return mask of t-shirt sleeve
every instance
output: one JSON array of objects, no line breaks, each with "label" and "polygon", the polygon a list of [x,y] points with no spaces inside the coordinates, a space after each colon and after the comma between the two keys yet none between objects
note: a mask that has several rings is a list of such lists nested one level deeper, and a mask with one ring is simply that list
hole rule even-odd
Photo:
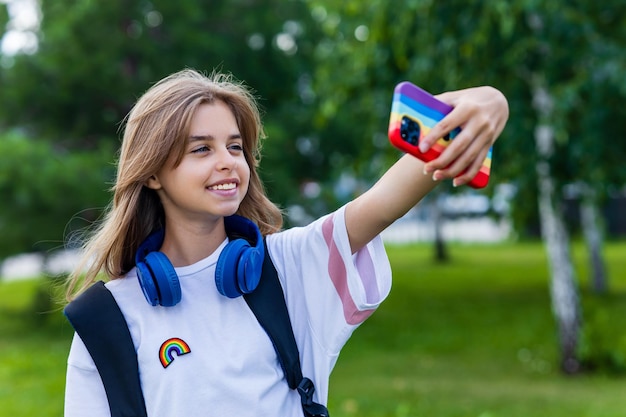
[{"label": "t-shirt sleeve", "polygon": [[382,240],[379,235],[356,253],[352,255],[345,223],[345,206],[337,211],[318,220],[305,227],[293,228],[267,237],[268,249],[279,274],[283,286],[295,333],[305,326],[310,329],[317,342],[330,354],[337,354],[350,336],[353,330],[372,314],[389,293],[391,285],[391,270]]},{"label": "t-shirt sleeve", "polygon": [[64,417],[82,417],[86,416],[95,417],[111,417],[105,390],[101,378],[89,353],[79,336],[75,333],[72,343],[68,360],[65,395]]}]

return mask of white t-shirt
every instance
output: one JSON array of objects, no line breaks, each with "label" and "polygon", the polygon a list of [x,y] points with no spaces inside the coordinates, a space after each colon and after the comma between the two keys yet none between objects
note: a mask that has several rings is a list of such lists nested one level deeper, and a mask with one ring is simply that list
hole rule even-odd
[{"label": "white t-shirt", "polygon": [[[138,357],[141,384],[148,414],[152,417],[239,416],[302,416],[300,397],[296,391],[289,389],[271,342],[242,297],[230,299],[219,294],[214,283],[215,265],[226,240],[212,255],[192,265],[175,269],[181,282],[182,301],[173,307],[150,306],[145,300],[134,271],[130,271],[125,278],[109,281],[106,285],[114,296],[128,324]],[[340,351],[356,327],[371,314],[390,292],[391,271],[381,238],[377,237],[357,254],[351,255],[344,219],[344,207],[302,228],[294,228],[267,236],[268,251],[279,275],[300,354],[303,374],[313,380],[316,388],[313,401],[327,404],[329,377]],[[79,337],[75,334],[68,359],[65,410],[65,417],[111,417],[105,391],[92,359]]]}]

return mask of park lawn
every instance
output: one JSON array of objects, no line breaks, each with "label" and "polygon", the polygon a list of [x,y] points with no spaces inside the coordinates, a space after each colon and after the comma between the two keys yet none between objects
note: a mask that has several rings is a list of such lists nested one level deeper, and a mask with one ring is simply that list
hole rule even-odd
[{"label": "park lawn", "polygon": [[[329,408],[333,417],[372,416],[575,417],[603,417],[622,416],[626,407],[626,376],[596,375],[563,376],[559,371],[555,329],[550,310],[547,266],[544,248],[537,242],[493,245],[449,245],[451,261],[443,265],[432,262],[430,245],[388,246],[394,274],[393,288],[389,297],[372,317],[356,331],[342,353],[331,379]],[[72,333],[59,308],[47,307],[36,295],[47,288],[43,280],[0,283],[0,414],[9,416],[42,417],[62,416],[65,364]],[[616,337],[623,337],[624,331],[619,326],[626,312],[626,243],[607,244],[605,254],[611,278],[611,295],[602,300],[614,318]],[[586,290],[586,263],[583,245],[577,244],[573,247],[583,300],[592,297]]]},{"label": "park lawn", "polygon": [[25,280],[0,284],[0,415],[5,416],[43,417],[62,416],[66,360],[70,344],[72,331],[62,315],[61,308],[47,305],[42,299],[47,297],[49,285],[42,280]]},{"label": "park lawn", "polygon": [[[444,265],[433,263],[431,246],[421,245],[397,247],[389,246],[389,254],[394,273],[394,284],[390,296],[370,319],[356,331],[344,349],[331,379],[330,407],[336,417],[359,416],[385,416],[566,417],[609,417],[626,415],[626,377],[598,375],[563,376],[559,371],[555,327],[551,312],[545,252],[540,244],[518,244],[472,246],[454,245],[450,247],[451,262]],[[612,294],[603,301],[614,318],[616,338],[626,334],[622,319],[626,311],[626,244],[617,243],[607,246],[605,254],[611,279]],[[587,290],[587,268],[584,247],[575,243],[573,251],[583,299],[592,297]]]}]

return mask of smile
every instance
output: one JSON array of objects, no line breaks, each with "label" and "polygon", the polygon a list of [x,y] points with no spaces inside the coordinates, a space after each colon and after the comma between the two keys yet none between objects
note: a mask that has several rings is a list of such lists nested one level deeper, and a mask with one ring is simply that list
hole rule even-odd
[{"label": "smile", "polygon": [[232,183],[219,184],[207,187],[210,190],[231,190],[236,188],[236,184],[234,182]]}]

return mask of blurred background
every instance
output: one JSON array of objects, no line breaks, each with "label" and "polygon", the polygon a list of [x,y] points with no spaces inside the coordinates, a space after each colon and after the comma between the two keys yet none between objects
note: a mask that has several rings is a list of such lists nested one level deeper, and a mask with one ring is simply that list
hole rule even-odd
[{"label": "blurred background", "polygon": [[254,89],[262,107],[266,133],[260,172],[272,200],[284,209],[287,226],[302,225],[342,205],[368,188],[400,155],[388,142],[387,130],[393,87],[406,79],[433,93],[488,84],[502,90],[509,102],[511,119],[494,149],[491,180],[486,190],[454,189],[447,182],[383,234],[394,269],[394,291],[378,313],[359,329],[344,351],[332,379],[329,407],[334,416],[623,416],[626,362],[626,332],[622,323],[626,305],[626,9],[622,1],[495,0],[491,1],[358,0],[126,0],[103,2],[84,0],[0,0],[0,335],[0,415],[61,416],[65,364],[71,333],[60,312],[59,285],[75,259],[80,233],[95,223],[110,200],[121,122],[139,96],[160,78],[184,68],[231,73]]}]

